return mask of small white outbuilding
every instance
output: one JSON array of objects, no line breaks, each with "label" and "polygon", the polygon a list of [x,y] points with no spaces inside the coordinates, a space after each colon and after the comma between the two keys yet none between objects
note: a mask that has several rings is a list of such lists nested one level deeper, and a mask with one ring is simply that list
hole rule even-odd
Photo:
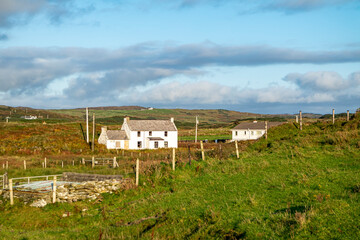
[{"label": "small white outbuilding", "polygon": [[[265,126],[265,122],[262,122],[254,121],[252,122],[243,122],[239,124],[232,129],[231,128],[232,134],[232,141],[239,140],[237,141],[246,140],[254,140],[258,139],[264,135],[266,130]],[[285,123],[283,122],[268,122],[268,128],[274,127],[280,125]]]}]

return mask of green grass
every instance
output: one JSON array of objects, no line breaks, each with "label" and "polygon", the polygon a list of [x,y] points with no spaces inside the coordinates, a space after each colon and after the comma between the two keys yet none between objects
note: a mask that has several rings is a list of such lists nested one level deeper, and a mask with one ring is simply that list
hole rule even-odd
[{"label": "green grass", "polygon": [[[268,140],[262,139],[249,145],[246,149],[241,151],[240,159],[235,159],[234,144],[223,144],[221,160],[218,149],[206,145],[206,161],[192,161],[192,165],[179,163],[175,172],[171,171],[170,165],[163,163],[153,167],[140,177],[140,186],[135,189],[120,191],[115,194],[104,194],[101,201],[54,204],[41,209],[36,209],[25,206],[18,202],[12,207],[7,203],[0,206],[0,238],[5,239],[166,239],[242,239],[357,239],[360,234],[359,224],[360,220],[360,122],[357,118],[348,123],[338,122],[334,125],[321,122],[304,125],[304,130],[300,132],[295,124],[288,124],[270,129]],[[70,212],[70,217],[61,217],[66,212]]]}]

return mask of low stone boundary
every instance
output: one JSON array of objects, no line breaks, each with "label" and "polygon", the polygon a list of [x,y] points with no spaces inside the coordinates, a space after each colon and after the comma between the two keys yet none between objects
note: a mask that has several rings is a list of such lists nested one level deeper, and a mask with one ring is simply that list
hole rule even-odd
[{"label": "low stone boundary", "polygon": [[63,175],[62,179],[65,181],[74,182],[96,181],[100,181],[111,180],[115,179],[116,180],[121,180],[123,179],[123,175],[108,175],[90,174],[79,173],[69,172],[64,172]]},{"label": "low stone boundary", "polygon": [[80,183],[67,183],[58,187],[57,190],[57,202],[75,202],[81,200],[95,200],[101,193],[105,193],[107,192],[111,193],[118,190],[123,189],[128,189],[134,187],[133,179],[126,179],[118,180],[112,179],[114,180],[96,181],[91,181]]}]

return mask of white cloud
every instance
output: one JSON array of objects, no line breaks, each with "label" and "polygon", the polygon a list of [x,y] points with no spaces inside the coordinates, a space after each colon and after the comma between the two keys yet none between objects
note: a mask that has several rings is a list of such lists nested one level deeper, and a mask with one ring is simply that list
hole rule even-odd
[{"label": "white cloud", "polygon": [[332,91],[337,91],[346,89],[351,88],[357,88],[360,84],[360,72],[356,72],[354,73],[346,79],[345,79],[335,72],[321,71],[323,72],[309,72],[304,74],[298,73],[291,73],[285,76],[283,80],[294,83],[299,87],[303,89],[307,89],[312,90],[323,92]]}]

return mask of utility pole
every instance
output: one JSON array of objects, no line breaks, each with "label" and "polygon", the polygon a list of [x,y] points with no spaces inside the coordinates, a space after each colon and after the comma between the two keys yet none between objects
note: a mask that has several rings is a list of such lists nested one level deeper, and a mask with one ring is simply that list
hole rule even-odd
[{"label": "utility pole", "polygon": [[196,116],[196,123],[195,136],[195,144],[197,141],[197,137],[198,123],[199,123],[198,120],[198,116]]},{"label": "utility pole", "polygon": [[93,113],[93,128],[92,143],[92,152],[94,152],[94,148],[95,136],[95,113]]},{"label": "utility pole", "polygon": [[86,131],[87,137],[86,135],[87,139],[87,143],[89,143],[89,129],[88,114],[88,107],[86,107]]}]

